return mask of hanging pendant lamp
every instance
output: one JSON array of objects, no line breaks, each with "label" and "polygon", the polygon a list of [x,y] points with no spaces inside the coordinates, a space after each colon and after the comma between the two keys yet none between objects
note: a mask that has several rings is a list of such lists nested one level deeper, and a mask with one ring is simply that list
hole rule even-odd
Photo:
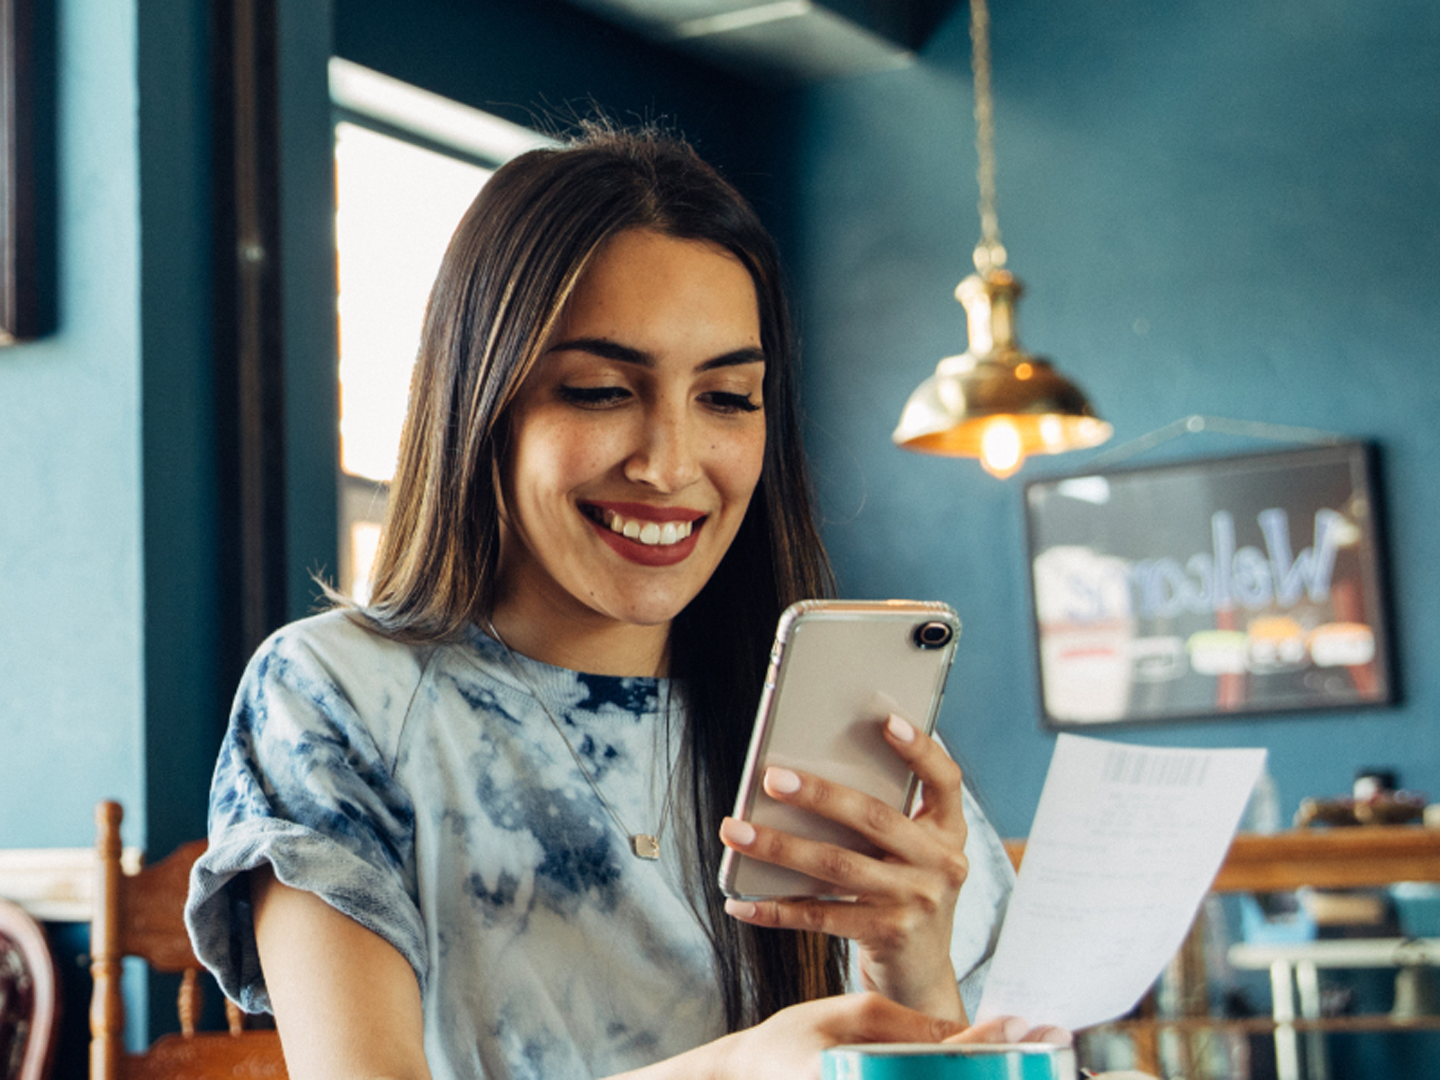
[{"label": "hanging pendant lamp", "polygon": [[922,382],[909,399],[891,439],[904,449],[940,455],[978,457],[986,470],[1001,479],[1016,473],[1027,456],[1094,447],[1108,440],[1113,427],[1097,417],[1082,391],[1046,361],[1022,351],[1015,336],[1015,308],[1023,287],[1005,267],[1006,253],[1000,239],[994,189],[993,110],[990,84],[989,21],[985,0],[971,0],[971,29],[982,237],[973,254],[977,273],[964,278],[955,291],[967,315],[969,346],[966,353],[941,360],[934,375]]}]

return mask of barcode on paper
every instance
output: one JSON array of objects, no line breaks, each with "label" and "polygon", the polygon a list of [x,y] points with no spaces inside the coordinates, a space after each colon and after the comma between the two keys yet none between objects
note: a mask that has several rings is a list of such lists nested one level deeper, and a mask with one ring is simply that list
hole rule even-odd
[{"label": "barcode on paper", "polygon": [[1173,753],[1158,753],[1147,750],[1113,746],[1108,752],[1102,770],[1102,778],[1105,782],[1146,786],[1185,787],[1202,786],[1208,769],[1210,759],[1202,754]]}]

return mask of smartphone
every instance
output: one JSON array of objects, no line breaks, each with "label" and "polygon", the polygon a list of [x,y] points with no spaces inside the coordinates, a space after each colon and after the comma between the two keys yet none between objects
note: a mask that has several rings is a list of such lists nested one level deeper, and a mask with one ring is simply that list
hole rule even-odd
[{"label": "smartphone", "polygon": [[[761,781],[770,765],[799,769],[867,793],[908,814],[915,794],[917,779],[886,741],[881,729],[892,712],[928,734],[934,730],[960,630],[960,621],[950,606],[935,602],[810,600],[791,605],[780,618],[733,817],[870,854],[876,849],[855,831],[807,811],[777,802],[764,792]],[[726,896],[739,899],[807,896],[836,899],[834,886],[793,870],[763,862],[726,849],[719,870],[719,885]]]}]

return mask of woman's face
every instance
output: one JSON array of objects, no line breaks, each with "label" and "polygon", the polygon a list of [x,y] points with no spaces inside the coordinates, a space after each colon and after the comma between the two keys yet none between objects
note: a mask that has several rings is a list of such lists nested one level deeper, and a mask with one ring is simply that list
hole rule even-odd
[{"label": "woman's face", "polygon": [[511,437],[504,468],[499,600],[507,612],[532,619],[531,632],[562,628],[557,620],[606,621],[653,627],[666,626],[706,584],[735,536],[761,472],[766,433],[762,396],[764,367],[756,292],[742,262],[716,245],[633,228],[612,238],[591,261],[510,411]]}]

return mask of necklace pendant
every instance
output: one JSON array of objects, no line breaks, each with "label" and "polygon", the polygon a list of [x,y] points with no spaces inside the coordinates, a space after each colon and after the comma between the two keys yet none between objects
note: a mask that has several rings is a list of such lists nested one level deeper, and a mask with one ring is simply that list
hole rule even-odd
[{"label": "necklace pendant", "polygon": [[660,847],[658,837],[648,834],[638,833],[630,836],[630,844],[633,854],[638,858],[650,861],[657,861],[660,857]]}]

